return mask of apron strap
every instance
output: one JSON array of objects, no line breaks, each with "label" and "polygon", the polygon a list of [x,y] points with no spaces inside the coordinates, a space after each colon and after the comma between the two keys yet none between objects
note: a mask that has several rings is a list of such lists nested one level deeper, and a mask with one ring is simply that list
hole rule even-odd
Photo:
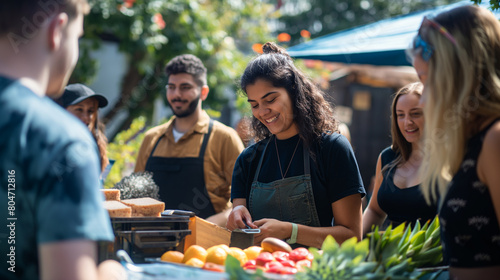
[{"label": "apron strap", "polygon": [[304,165],[304,174],[306,175],[310,175],[310,168],[309,153],[309,149],[303,145],[303,149]]},{"label": "apron strap", "polygon": [[[303,144],[303,148],[304,168],[304,174],[306,175],[310,175],[310,167],[309,154],[309,150]],[[265,153],[269,144],[273,139],[274,135],[273,135],[266,144],[263,152],[261,157],[260,158],[257,168],[257,170],[254,177],[253,182],[257,181],[260,173],[261,167]]]},{"label": "apron strap", "polygon": [[158,144],[165,135],[166,134],[162,134],[159,138],[155,144],[155,145],[152,150],[149,157],[152,157],[155,150],[156,149]]},{"label": "apron strap", "polygon": [[262,154],[259,161],[257,168],[257,170],[254,177],[253,182],[257,181],[260,171],[261,167],[267,147],[269,144],[273,139],[274,135],[270,137],[268,142],[267,142],[265,146]]},{"label": "apron strap", "polygon": [[[209,137],[211,133],[213,125],[213,120],[211,119],[210,118],[208,132],[204,137],[204,138],[200,151],[199,158],[203,158],[205,152]],[[152,157],[154,152],[156,149],[158,144],[165,135],[166,134],[162,134],[157,141],[154,146],[150,154],[150,157]]]},{"label": "apron strap", "polygon": [[208,141],[213,127],[213,121],[214,120],[210,119],[209,124],[208,131],[204,138],[202,145],[200,149],[199,158],[203,158],[204,156]]}]

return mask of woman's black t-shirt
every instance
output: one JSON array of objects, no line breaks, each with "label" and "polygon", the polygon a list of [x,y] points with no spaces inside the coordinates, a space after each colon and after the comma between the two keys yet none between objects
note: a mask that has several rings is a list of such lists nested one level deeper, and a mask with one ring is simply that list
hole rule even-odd
[{"label": "woman's black t-shirt", "polygon": [[[311,178],[315,202],[321,226],[332,226],[333,217],[331,204],[336,201],[347,196],[358,193],[364,196],[365,192],[356,159],[348,140],[339,134],[323,134],[320,143],[313,144],[312,151],[316,158],[315,162],[310,154]],[[245,149],[240,155],[235,163],[232,180],[231,199],[244,198],[248,200],[252,184],[260,158],[268,141],[274,138],[267,138]],[[286,177],[300,176],[304,174],[303,142],[299,143],[294,156],[292,156],[299,140],[299,134],[288,139],[282,140],[276,139],[283,174],[290,163]],[[274,141],[267,146],[258,180],[260,182],[267,183],[282,179]]]}]

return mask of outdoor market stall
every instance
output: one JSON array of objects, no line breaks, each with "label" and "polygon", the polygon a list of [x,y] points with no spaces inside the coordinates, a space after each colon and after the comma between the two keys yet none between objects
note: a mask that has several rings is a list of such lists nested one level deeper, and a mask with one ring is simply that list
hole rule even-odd
[{"label": "outdoor market stall", "polygon": [[358,242],[356,238],[352,238],[339,245],[330,235],[325,239],[322,248],[307,248],[301,247],[293,249],[285,242],[276,238],[265,238],[259,246],[253,245],[253,235],[259,230],[236,230],[232,232],[198,217],[193,212],[178,210],[164,210],[164,204],[150,198],[120,200],[115,190],[105,191],[107,199],[106,206],[110,214],[116,241],[109,243],[100,243],[99,254],[100,261],[107,259],[118,259],[127,270],[130,279],[366,279],[426,279],[447,278],[446,267],[439,267],[442,257],[439,222],[437,218],[422,225],[418,221],[414,226],[402,224],[393,229],[391,225],[382,233],[377,228],[364,239]]}]

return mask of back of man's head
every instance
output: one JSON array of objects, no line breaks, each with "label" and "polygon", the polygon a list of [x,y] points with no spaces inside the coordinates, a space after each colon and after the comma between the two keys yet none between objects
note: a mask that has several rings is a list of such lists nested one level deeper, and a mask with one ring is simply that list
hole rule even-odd
[{"label": "back of man's head", "polygon": [[165,71],[167,76],[184,73],[191,74],[199,87],[207,85],[207,70],[200,59],[194,55],[188,54],[183,54],[185,55],[180,55],[173,58],[166,66]]},{"label": "back of man's head", "polygon": [[68,15],[69,20],[74,19],[79,13],[87,14],[89,10],[89,6],[87,0],[2,0],[0,3],[0,37],[6,35],[13,36],[27,40],[35,36],[37,30],[50,18],[56,14],[64,12]]}]

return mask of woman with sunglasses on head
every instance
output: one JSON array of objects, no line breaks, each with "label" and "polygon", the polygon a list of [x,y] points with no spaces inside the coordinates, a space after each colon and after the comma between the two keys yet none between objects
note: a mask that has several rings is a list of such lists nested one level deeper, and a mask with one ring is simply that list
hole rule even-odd
[{"label": "woman with sunglasses on head", "polygon": [[395,94],[391,108],[391,127],[392,145],[382,151],[377,161],[373,194],[368,206],[363,215],[363,234],[370,232],[373,225],[381,226],[387,217],[394,227],[404,222],[414,225],[417,220],[424,223],[435,218],[437,211],[436,203],[428,206],[420,190],[420,179],[418,175],[423,155],[422,138],[424,127],[424,120],[423,109],[420,103],[423,87],[420,82],[407,85],[402,88]]},{"label": "woman with sunglasses on head", "polygon": [[101,164],[101,173],[109,163],[107,155],[107,139],[103,132],[104,125],[99,122],[98,113],[98,109],[107,106],[108,100],[103,96],[95,93],[93,90],[82,84],[77,83],[66,86],[63,95],[56,100],[55,101],[73,115],[82,121],[89,129],[97,143]]},{"label": "woman with sunglasses on head", "polygon": [[234,167],[231,196],[233,203],[233,209],[228,219],[227,228],[231,230],[248,227],[261,229],[261,233],[255,235],[254,241],[257,245],[266,237],[274,237],[285,240],[293,246],[320,247],[327,236],[332,235],[339,243],[354,236],[360,240],[362,212],[361,200],[365,193],[355,156],[349,143],[345,137],[337,133],[337,122],[334,118],[331,106],[324,98],[323,93],[301,72],[295,66],[292,60],[284,50],[273,43],[266,43],[263,48],[264,53],[253,60],[248,64],[241,78],[241,86],[252,108],[253,117],[252,124],[256,136],[260,141],[244,150],[237,160]]},{"label": "woman with sunglasses on head", "polygon": [[415,54],[414,65],[425,84],[423,99],[426,119],[424,144],[426,150],[423,167],[423,192],[426,198],[436,200],[438,194],[430,187],[437,182],[441,199],[439,215],[441,225],[444,260],[450,264],[449,270],[451,279],[498,279],[500,274],[500,73],[500,23],[490,11],[476,6],[467,5],[441,13],[432,19],[425,18],[414,42],[412,53]]}]

